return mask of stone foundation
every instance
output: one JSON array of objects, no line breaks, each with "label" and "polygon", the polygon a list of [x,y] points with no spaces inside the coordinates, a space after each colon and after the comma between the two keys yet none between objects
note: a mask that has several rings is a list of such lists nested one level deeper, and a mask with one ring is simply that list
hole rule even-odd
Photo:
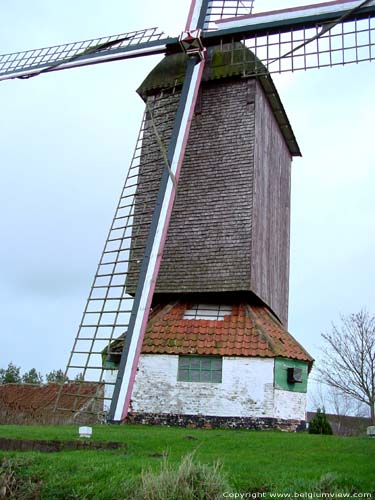
[{"label": "stone foundation", "polygon": [[292,432],[301,432],[306,430],[306,422],[303,420],[289,420],[264,417],[232,417],[192,415],[170,414],[140,413],[130,413],[127,418],[127,422],[135,424],[156,425],[174,426],[178,427],[211,429],[215,428],[226,429],[270,430],[278,430]]}]

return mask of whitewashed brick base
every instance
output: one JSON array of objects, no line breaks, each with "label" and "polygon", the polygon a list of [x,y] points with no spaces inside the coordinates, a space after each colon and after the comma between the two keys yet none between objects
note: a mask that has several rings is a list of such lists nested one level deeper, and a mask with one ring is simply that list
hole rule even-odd
[{"label": "whitewashed brick base", "polygon": [[306,394],[275,389],[273,381],[274,377],[274,358],[264,358],[223,357],[223,364],[222,383],[181,382],[177,381],[178,355],[157,355],[145,354],[141,356],[132,396],[131,411],[138,413],[201,415],[224,417],[266,417],[282,419],[305,420],[306,402]]}]

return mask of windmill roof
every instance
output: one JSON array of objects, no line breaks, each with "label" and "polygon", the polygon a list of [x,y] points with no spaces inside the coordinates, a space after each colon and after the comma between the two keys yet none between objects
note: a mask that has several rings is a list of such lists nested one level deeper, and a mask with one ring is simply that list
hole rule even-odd
[{"label": "windmill roof", "polygon": [[[234,44],[225,44],[207,48],[206,62],[202,78],[205,82],[229,78],[255,77],[259,82],[266,96],[292,156],[302,156],[293,131],[277,90],[267,69],[259,59],[244,45],[240,43]],[[181,53],[168,55],[151,71],[137,90],[140,96],[145,100],[148,95],[154,94],[161,90],[171,89],[182,85],[185,76],[187,55]]]},{"label": "windmill roof", "polygon": [[[304,361],[312,367],[313,359],[264,305],[251,305],[244,303],[233,305],[231,313],[224,316],[223,320],[191,319],[183,319],[185,311],[192,305],[185,301],[158,307],[152,312],[145,335],[141,353],[150,354],[207,355],[257,357],[272,358],[279,357]],[[112,344],[111,352],[119,352],[122,348],[124,341],[123,337]]]}]

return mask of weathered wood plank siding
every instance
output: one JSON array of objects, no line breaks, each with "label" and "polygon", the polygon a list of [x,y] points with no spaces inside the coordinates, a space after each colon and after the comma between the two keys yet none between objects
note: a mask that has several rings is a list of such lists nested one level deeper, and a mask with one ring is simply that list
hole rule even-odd
[{"label": "weathered wood plank siding", "polygon": [[290,196],[291,156],[262,89],[257,84],[255,116],[254,189],[252,255],[251,288],[278,316],[285,326],[287,326],[289,285],[290,222]]},{"label": "weathered wood plank siding", "polygon": [[246,104],[246,93],[248,82],[241,81],[207,83],[203,85],[200,103],[200,113],[194,116],[181,174],[179,186],[155,292],[215,292],[245,290],[249,289],[251,265],[252,188],[253,180],[254,103]]},{"label": "weathered wood plank siding", "polygon": [[[190,133],[156,287],[155,294],[186,293],[253,292],[263,300],[286,325],[288,310],[290,187],[291,156],[263,91],[257,80],[234,77],[203,82]],[[133,240],[131,255],[135,260],[131,265],[127,288],[128,293],[134,292],[152,213],[145,214],[155,203],[157,192],[146,194],[146,185],[158,186],[164,162],[151,128],[148,125],[144,139],[141,162],[142,180],[137,193],[136,224],[142,221],[141,228]],[[168,112],[164,119],[162,108],[154,111],[155,123],[166,146],[171,132],[173,114],[176,109],[179,93],[176,89],[162,92],[156,89],[154,94],[161,98]]]},{"label": "weathered wood plank siding", "polygon": [[[217,292],[249,290],[251,266],[251,244],[254,132],[254,98],[249,99],[249,87],[253,96],[255,89],[255,80],[238,80],[209,82],[202,85],[198,108],[193,120],[179,182],[177,195],[173,210],[158,277],[155,293]],[[151,127],[147,127],[142,150],[141,167],[142,180],[137,193],[137,205],[135,213],[135,225],[143,224],[134,236],[131,255],[134,260],[130,267],[127,290],[134,291],[151,217],[150,213],[144,215],[156,200],[156,193],[144,193],[151,184],[156,187],[159,183],[162,166],[161,154],[157,152],[156,143]],[[162,123],[156,110],[154,116],[160,135],[166,144],[171,131],[170,123]],[[173,92],[167,100],[164,96],[165,105],[175,109],[178,94]]]}]

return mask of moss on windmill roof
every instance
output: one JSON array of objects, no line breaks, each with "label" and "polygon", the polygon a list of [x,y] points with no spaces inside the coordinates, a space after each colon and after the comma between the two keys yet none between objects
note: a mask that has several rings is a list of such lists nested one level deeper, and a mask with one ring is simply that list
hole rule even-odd
[{"label": "moss on windmill roof", "polygon": [[[221,46],[208,47],[206,57],[206,63],[203,75],[203,81],[208,81],[236,76],[242,76],[256,72],[266,74],[267,70],[260,60],[248,49],[243,44],[237,43],[233,47],[231,43]],[[185,76],[187,56],[183,53],[177,53],[166,57],[150,72],[137,91],[142,96],[152,94],[155,90],[171,88],[177,85],[182,85]]]},{"label": "moss on windmill roof", "polygon": [[[206,61],[202,81],[210,81],[228,78],[256,77],[260,83],[266,95],[292,156],[302,156],[289,121],[275,86],[267,69],[263,64],[247,47],[239,43],[211,47],[207,49]],[[149,74],[137,90],[138,94],[145,100],[148,96],[163,90],[171,89],[182,85],[185,77],[187,56],[183,53],[167,55]]]}]

